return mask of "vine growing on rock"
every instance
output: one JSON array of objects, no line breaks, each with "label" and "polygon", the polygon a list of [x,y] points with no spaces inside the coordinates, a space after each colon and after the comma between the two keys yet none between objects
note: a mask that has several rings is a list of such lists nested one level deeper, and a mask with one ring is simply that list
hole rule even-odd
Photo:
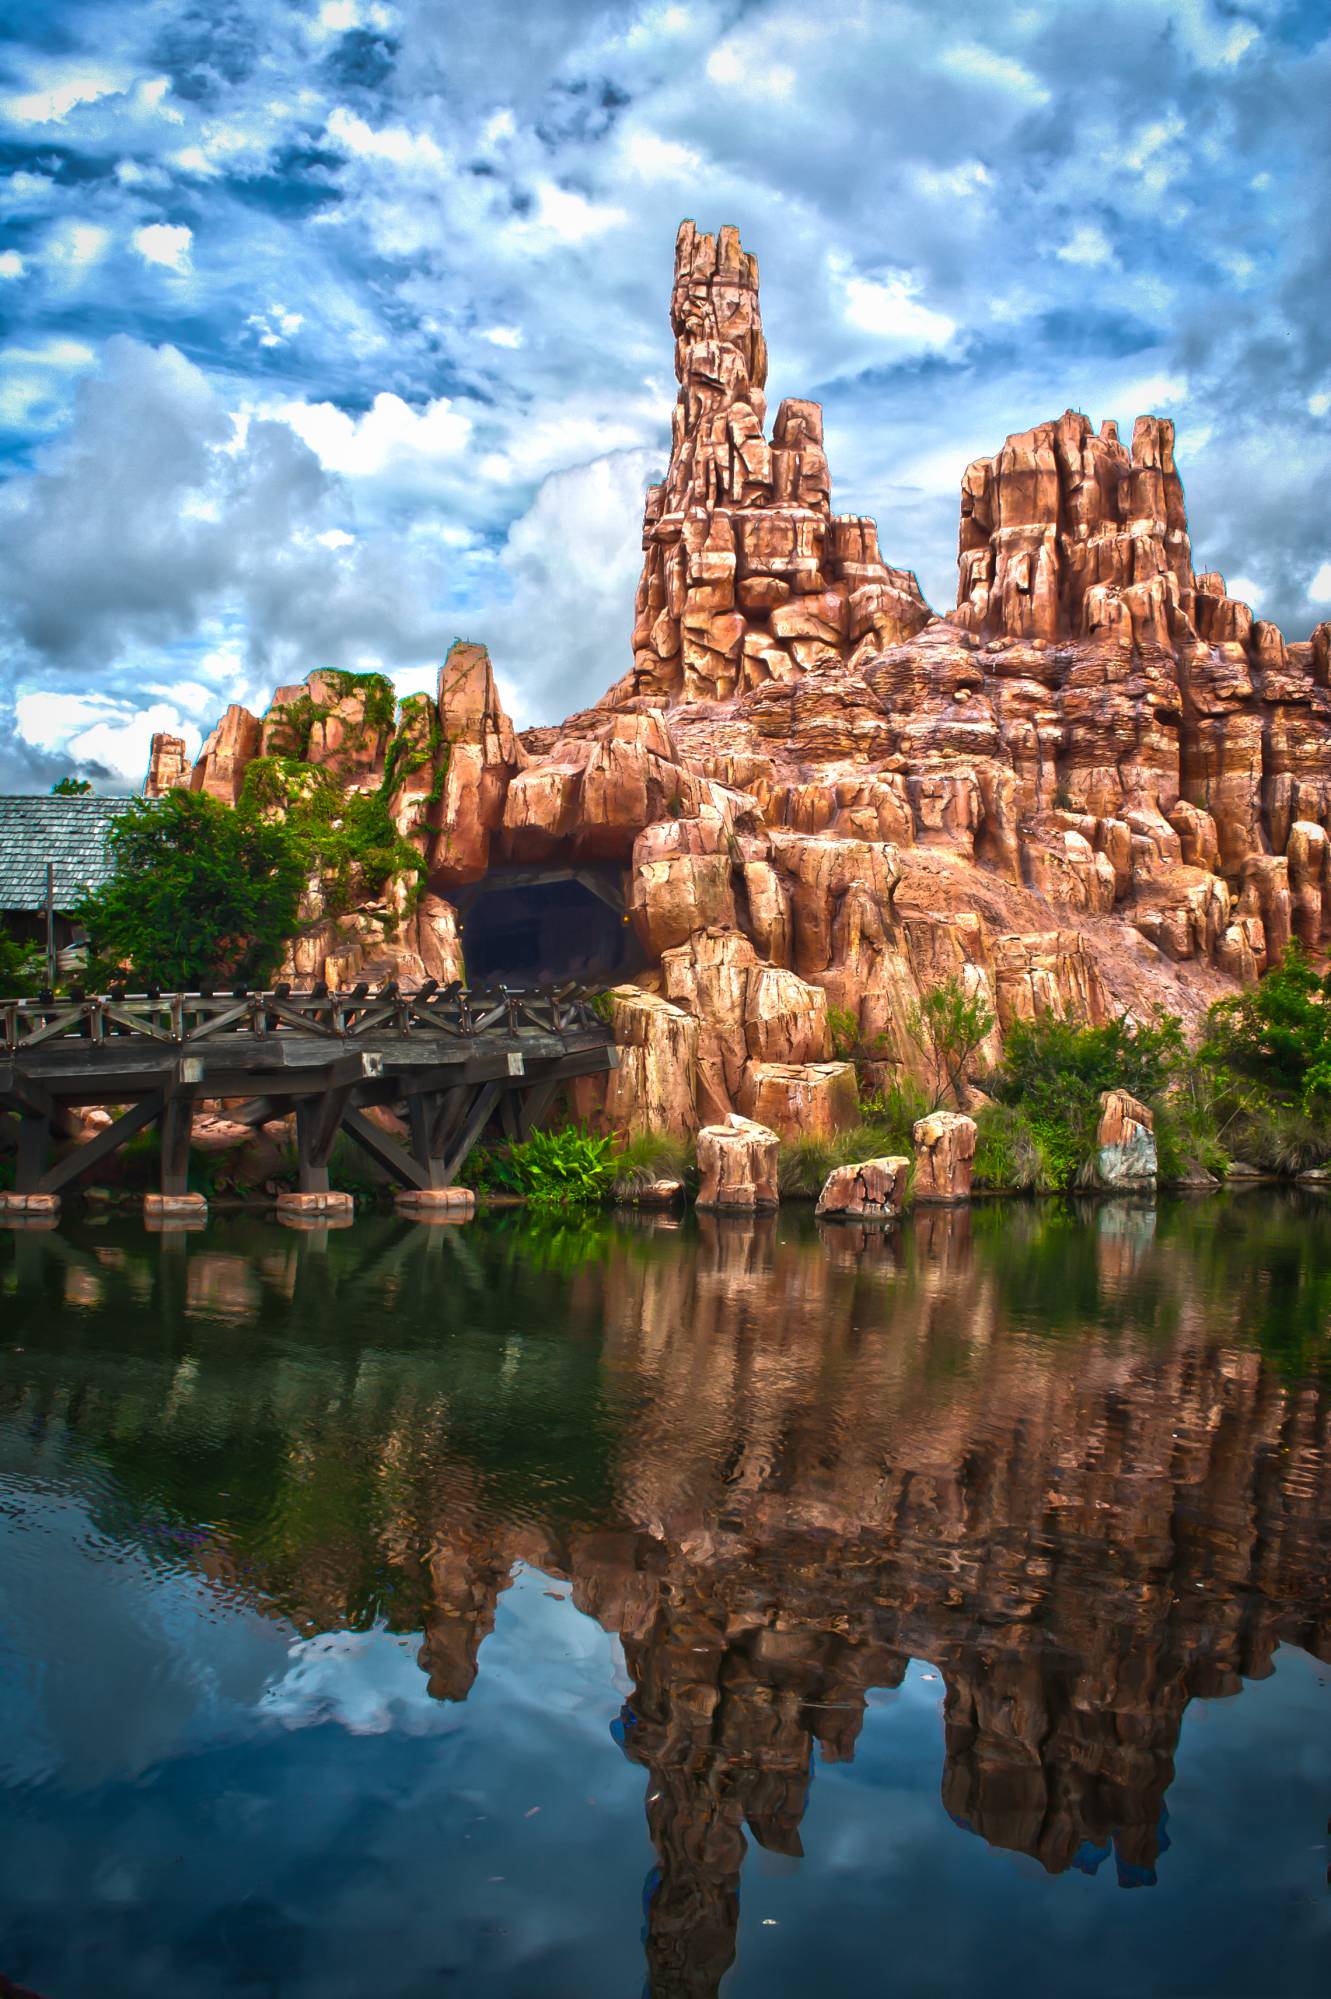
[{"label": "vine growing on rock", "polygon": [[394,876],[414,876],[415,886],[408,898],[408,907],[423,893],[426,864],[421,853],[398,833],[391,816],[388,777],[372,792],[348,791],[328,769],[286,757],[270,756],[256,759],[248,766],[237,811],[243,816],[283,821],[297,842],[308,875],[319,875],[325,910],[330,915],[343,914],[381,891]]},{"label": "vine growing on rock", "polygon": [[361,738],[392,732],[397,712],[396,693],[389,678],[381,673],[357,674],[339,669],[321,669],[320,680],[331,692],[332,700],[318,701],[306,687],[292,701],[271,711],[268,728],[269,745],[276,754],[291,761],[307,761],[315,726],[333,715],[339,705],[355,694],[363,700],[363,715],[355,730]]}]

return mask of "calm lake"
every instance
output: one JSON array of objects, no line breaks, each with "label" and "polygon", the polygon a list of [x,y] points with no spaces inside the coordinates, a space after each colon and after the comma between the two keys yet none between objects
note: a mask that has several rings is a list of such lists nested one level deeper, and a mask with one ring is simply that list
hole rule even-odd
[{"label": "calm lake", "polygon": [[71,1220],[56,1233],[0,1233],[0,1974],[53,1999],[425,1999],[425,1995],[1068,1995],[1320,1995],[1331,1958],[1331,1196],[1258,1192],[1150,1207],[1007,1203],[919,1215],[885,1237],[785,1213],[771,1222],[483,1219],[459,1229],[373,1217],[331,1232],[216,1216],[204,1233],[150,1237],[134,1222]]}]

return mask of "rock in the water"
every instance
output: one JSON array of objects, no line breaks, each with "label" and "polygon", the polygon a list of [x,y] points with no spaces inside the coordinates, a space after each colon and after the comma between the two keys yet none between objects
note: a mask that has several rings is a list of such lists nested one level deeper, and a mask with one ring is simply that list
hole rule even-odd
[{"label": "rock in the water", "polygon": [[912,1134],[915,1151],[915,1174],[914,1197],[917,1202],[960,1202],[970,1199],[973,1160],[978,1126],[972,1118],[960,1113],[937,1111],[916,1122]]},{"label": "rock in the water", "polygon": [[777,1166],[779,1142],[776,1134],[766,1127],[732,1112],[723,1124],[703,1127],[697,1134],[697,1158],[701,1184],[696,1205],[703,1209],[750,1211],[772,1209],[778,1205]]},{"label": "rock in the water", "polygon": [[621,1197],[629,1204],[653,1209],[672,1208],[684,1197],[684,1182],[676,1177],[663,1176],[642,1183],[635,1187],[631,1193]]},{"label": "rock in the water", "polygon": [[1096,1139],[1096,1171],[1099,1184],[1106,1189],[1129,1191],[1153,1190],[1157,1183],[1158,1164],[1152,1112],[1124,1090],[1109,1090],[1101,1096],[1101,1112]]},{"label": "rock in the water", "polygon": [[828,1176],[820,1194],[815,1211],[818,1217],[855,1221],[896,1219],[903,1210],[911,1161],[903,1156],[885,1156],[835,1168]]}]

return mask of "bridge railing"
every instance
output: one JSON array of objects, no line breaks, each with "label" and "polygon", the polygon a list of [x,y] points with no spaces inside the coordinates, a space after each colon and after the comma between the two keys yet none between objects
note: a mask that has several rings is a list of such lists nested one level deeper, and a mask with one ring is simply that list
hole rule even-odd
[{"label": "bridge railing", "polygon": [[575,984],[532,988],[438,986],[433,980],[413,991],[403,991],[392,980],[373,992],[365,983],[343,992],[318,987],[299,992],[284,984],[261,990],[128,993],[116,987],[106,993],[0,1000],[0,1048],[10,1053],[56,1040],[78,1038],[96,1045],[128,1037],[187,1047],[233,1035],[265,1038],[293,1034],[343,1041],[376,1034],[429,1034],[466,1042],[487,1034],[564,1034],[604,1028],[590,990]]}]

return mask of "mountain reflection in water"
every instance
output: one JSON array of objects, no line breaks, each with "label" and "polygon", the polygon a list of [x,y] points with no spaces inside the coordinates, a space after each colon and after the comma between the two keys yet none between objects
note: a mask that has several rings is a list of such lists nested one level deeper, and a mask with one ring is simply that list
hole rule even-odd
[{"label": "mountain reflection in water", "polygon": [[1184,1708],[1266,1676],[1282,1642],[1331,1661],[1330,1210],[1315,1197],[1258,1195],[1162,1209],[1009,1204],[920,1214],[897,1234],[780,1221],[482,1223],[459,1230],[371,1219],[347,1231],[295,1233],[251,1221],[216,1221],[205,1235],[153,1238],[113,1225],[16,1236],[0,1249],[4,1282],[0,1377],[4,1488],[42,1489],[47,1477],[92,1498],[98,1533],[194,1577],[215,1597],[316,1635],[374,1628],[419,1634],[419,1667],[438,1702],[464,1702],[482,1677],[498,1600],[524,1564],[568,1585],[574,1606],[620,1640],[631,1689],[613,1734],[647,1775],[647,1822],[657,1859],[644,1910],[650,1992],[712,1995],[735,1957],[746,1835],[774,1856],[799,1856],[814,1764],[853,1760],[871,1690],[901,1687],[911,1660],[930,1662],[945,1686],[941,1804],[963,1836],[1031,1857],[1051,1874],[1104,1867],[1128,1888],[1156,1880]]}]

